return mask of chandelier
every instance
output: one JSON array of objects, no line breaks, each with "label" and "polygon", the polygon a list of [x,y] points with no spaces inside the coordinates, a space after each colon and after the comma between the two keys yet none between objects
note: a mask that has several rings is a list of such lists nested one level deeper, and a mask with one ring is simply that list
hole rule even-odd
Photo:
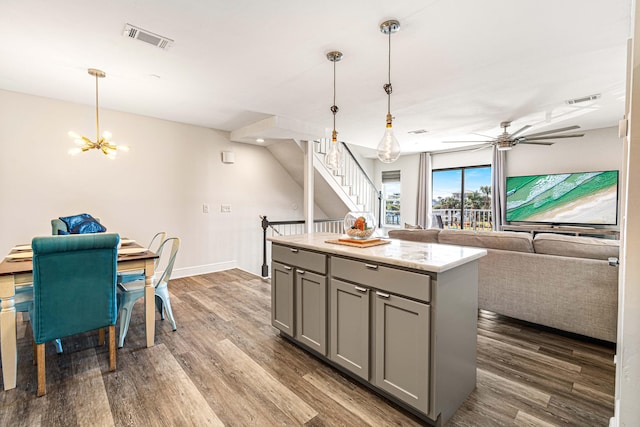
[{"label": "chandelier", "polygon": [[88,138],[70,130],[67,135],[74,139],[74,143],[78,146],[69,150],[69,154],[74,155],[94,149],[96,149],[100,151],[110,159],[115,159],[118,151],[129,151],[129,147],[125,145],[117,145],[114,143],[110,142],[112,135],[108,130],[100,133],[99,118],[98,85],[98,79],[106,77],[106,72],[96,69],[91,68],[87,70],[89,74],[95,77],[96,81],[96,87],[95,91],[96,97],[96,138],[95,142]]},{"label": "chandelier", "polygon": [[390,103],[392,90],[391,79],[391,34],[399,31],[400,23],[396,20],[389,20],[380,24],[380,31],[384,34],[388,34],[388,41],[389,45],[388,52],[388,82],[382,86],[388,96],[388,110],[386,118],[386,128],[383,137],[377,147],[377,155],[380,161],[384,163],[391,163],[395,161],[399,158],[401,150],[400,145],[393,132],[392,125],[392,116],[390,110]]}]

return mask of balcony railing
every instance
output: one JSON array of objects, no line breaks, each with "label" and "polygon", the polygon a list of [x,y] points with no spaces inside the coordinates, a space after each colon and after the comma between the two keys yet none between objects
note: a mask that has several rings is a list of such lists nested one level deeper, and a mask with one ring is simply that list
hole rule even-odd
[{"label": "balcony railing", "polygon": [[433,215],[440,215],[445,229],[465,229],[479,231],[492,231],[492,217],[491,210],[487,209],[465,209],[462,218],[460,209],[433,209],[432,211]]}]

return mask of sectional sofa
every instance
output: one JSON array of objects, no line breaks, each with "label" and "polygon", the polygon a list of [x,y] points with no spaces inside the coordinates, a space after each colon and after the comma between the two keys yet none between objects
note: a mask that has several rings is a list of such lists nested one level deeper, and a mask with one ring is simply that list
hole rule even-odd
[{"label": "sectional sofa", "polygon": [[388,237],[423,242],[487,248],[488,255],[479,260],[479,308],[522,320],[573,333],[610,342],[616,342],[618,293],[618,267],[610,265],[609,258],[619,257],[619,241],[615,240],[545,233],[537,234],[534,239],[528,232],[478,232],[462,230],[433,229],[419,230],[390,230]]}]

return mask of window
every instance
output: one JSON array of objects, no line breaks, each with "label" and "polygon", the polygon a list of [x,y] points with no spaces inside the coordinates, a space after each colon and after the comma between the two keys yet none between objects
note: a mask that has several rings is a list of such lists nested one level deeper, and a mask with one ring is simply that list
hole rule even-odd
[{"label": "window", "polygon": [[491,193],[491,166],[477,166],[449,169],[433,170],[432,177],[432,210],[435,217],[439,215],[445,228],[484,230],[492,230],[491,209],[492,198]]},{"label": "window", "polygon": [[400,226],[400,170],[394,171],[383,171],[382,175],[383,226]]}]

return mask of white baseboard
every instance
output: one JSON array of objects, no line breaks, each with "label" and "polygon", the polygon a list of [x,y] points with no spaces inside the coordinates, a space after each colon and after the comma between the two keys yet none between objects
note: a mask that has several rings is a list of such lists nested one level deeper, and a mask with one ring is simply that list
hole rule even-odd
[{"label": "white baseboard", "polygon": [[[237,264],[236,261],[228,261],[219,263],[197,266],[174,269],[171,277],[172,279],[192,276],[211,273],[216,272],[237,268]],[[155,277],[160,277],[163,272],[157,272]]]}]

